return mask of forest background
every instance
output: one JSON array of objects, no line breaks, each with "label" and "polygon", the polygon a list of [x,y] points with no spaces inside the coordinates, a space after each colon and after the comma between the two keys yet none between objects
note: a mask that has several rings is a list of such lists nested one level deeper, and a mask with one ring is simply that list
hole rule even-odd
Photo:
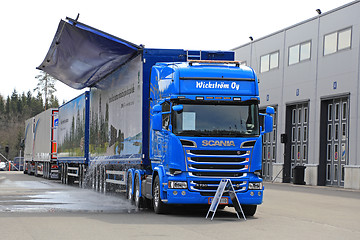
[{"label": "forest background", "polygon": [[[52,94],[57,90],[52,86],[55,80],[41,72],[36,78],[38,79],[38,84],[34,90],[30,90],[26,93],[18,93],[15,88],[11,95],[5,97],[0,94],[0,153],[9,160],[13,160],[16,157],[20,157],[20,151],[23,157],[23,150],[24,146],[22,142],[24,138],[25,130],[25,120],[26,120],[36,115],[49,108],[55,108],[59,107],[58,99]],[[5,160],[0,154],[0,162]]]}]

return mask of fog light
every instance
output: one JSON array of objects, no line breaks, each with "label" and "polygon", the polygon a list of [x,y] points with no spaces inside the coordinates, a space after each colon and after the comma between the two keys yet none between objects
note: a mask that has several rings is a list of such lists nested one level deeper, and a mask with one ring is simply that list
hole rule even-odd
[{"label": "fog light", "polygon": [[261,196],[262,193],[260,192],[258,192],[258,196]]},{"label": "fog light", "polygon": [[173,194],[174,195],[176,196],[178,193],[177,191],[174,191]]},{"label": "fog light", "polygon": [[250,192],[250,195],[253,196],[254,196],[254,192]]},{"label": "fog light", "polygon": [[181,194],[183,195],[181,196],[184,196],[186,195],[186,192],[184,191],[183,190]]}]

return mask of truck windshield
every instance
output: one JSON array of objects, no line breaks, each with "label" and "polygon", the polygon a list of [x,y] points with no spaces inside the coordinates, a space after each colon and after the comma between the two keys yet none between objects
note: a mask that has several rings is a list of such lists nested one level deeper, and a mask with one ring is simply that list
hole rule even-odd
[{"label": "truck windshield", "polygon": [[183,111],[179,112],[174,112],[172,122],[174,134],[184,136],[206,136],[229,137],[235,136],[236,137],[246,137],[259,135],[258,104],[256,103],[248,103],[239,105],[219,104],[215,105],[207,104],[183,104]]}]

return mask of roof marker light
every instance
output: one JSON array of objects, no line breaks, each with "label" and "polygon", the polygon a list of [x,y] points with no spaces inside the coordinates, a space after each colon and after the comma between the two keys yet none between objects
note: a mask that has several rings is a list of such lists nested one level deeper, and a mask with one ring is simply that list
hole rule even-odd
[{"label": "roof marker light", "polygon": [[236,101],[241,101],[241,97],[233,97],[233,100]]},{"label": "roof marker light", "polygon": [[197,95],[196,100],[204,100],[204,97],[200,97],[198,96]]}]

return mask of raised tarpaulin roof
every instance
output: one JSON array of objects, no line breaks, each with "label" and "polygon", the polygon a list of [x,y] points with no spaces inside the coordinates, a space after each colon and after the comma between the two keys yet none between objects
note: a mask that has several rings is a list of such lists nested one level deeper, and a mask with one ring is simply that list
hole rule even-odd
[{"label": "raised tarpaulin roof", "polygon": [[141,47],[93,28],[69,18],[67,18],[67,21],[61,20],[49,50],[44,60],[38,68],[71,87],[77,89],[95,86],[100,80],[133,57],[137,55]]}]

